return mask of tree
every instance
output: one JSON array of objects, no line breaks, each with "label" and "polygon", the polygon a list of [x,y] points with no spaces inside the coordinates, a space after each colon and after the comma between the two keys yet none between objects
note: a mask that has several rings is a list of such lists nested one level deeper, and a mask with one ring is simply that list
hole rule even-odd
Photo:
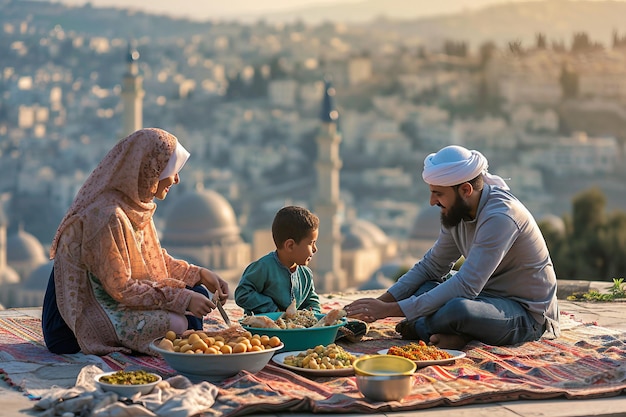
[{"label": "tree", "polygon": [[480,45],[479,51],[480,61],[480,68],[485,69],[492,58],[497,48],[496,44],[492,41],[488,41]]},{"label": "tree", "polygon": [[616,212],[609,217],[604,237],[606,244],[607,263],[606,267],[607,273],[609,277],[623,277],[626,270],[626,241],[626,212]]},{"label": "tree", "polygon": [[524,53],[524,49],[523,49],[521,40],[514,40],[516,41],[512,41],[508,44],[510,52],[514,55],[521,55]]},{"label": "tree", "polygon": [[583,32],[579,32],[574,34],[571,48],[571,52],[575,53],[580,52],[584,52],[603,49],[603,45],[597,42],[592,42],[587,33]]},{"label": "tree", "polygon": [[468,46],[467,42],[459,41],[446,40],[443,47],[444,53],[449,56],[463,57],[467,57]]},{"label": "tree", "polygon": [[602,239],[603,232],[606,226],[604,213],[606,205],[606,198],[600,189],[594,187],[577,195],[573,200],[573,213],[570,260],[574,261],[577,268],[576,273],[583,277],[591,278],[596,274],[604,279],[609,279],[605,275],[607,262],[605,250],[605,244]]},{"label": "tree", "polygon": [[547,47],[547,42],[546,35],[541,33],[537,33],[536,36],[536,48],[539,49],[546,49]]},{"label": "tree", "polygon": [[604,212],[606,205],[606,197],[599,188],[595,187],[582,192],[575,196],[573,200],[573,237],[578,240],[591,236],[596,236],[605,223],[605,217]]},{"label": "tree", "polygon": [[555,268],[558,277],[564,278],[610,281],[616,277],[622,276],[626,268],[626,212],[619,211],[609,215],[605,214],[606,204],[606,198],[600,189],[595,187],[582,192],[575,196],[572,202],[572,218],[564,217],[565,226],[565,233],[561,234],[550,228],[549,224],[543,223],[539,224],[549,249]]},{"label": "tree", "polygon": [[562,98],[567,99],[576,98],[578,94],[578,74],[572,70],[570,70],[566,64],[562,64],[561,72],[559,80],[561,86],[562,94]]}]

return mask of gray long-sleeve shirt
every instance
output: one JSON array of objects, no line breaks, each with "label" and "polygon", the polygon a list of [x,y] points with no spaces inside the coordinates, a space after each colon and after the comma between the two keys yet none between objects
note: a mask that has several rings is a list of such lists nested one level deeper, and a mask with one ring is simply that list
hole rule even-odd
[{"label": "gray long-sleeve shirt", "polygon": [[[405,316],[409,319],[432,314],[451,299],[458,297],[472,299],[482,292],[515,300],[528,310],[534,319],[541,324],[546,323],[546,330],[557,338],[560,333],[558,319],[559,312],[556,295],[557,289],[556,277],[545,241],[533,217],[520,201],[507,191],[485,184],[479,203],[475,220],[461,221],[457,226],[447,229],[442,227],[437,241],[422,259],[418,262],[389,289],[389,293],[396,299]],[[430,279],[442,283],[435,288],[419,296],[412,295],[422,284]],[[462,254],[466,259],[459,271],[446,281],[442,280]]]}]

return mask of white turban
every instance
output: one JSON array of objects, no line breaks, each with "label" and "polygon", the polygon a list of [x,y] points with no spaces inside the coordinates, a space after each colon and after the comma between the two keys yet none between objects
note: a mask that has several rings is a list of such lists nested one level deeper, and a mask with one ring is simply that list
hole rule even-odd
[{"label": "white turban", "polygon": [[424,161],[424,169],[422,175],[424,181],[428,184],[438,186],[454,186],[471,180],[481,174],[485,183],[499,187],[508,190],[509,188],[504,180],[498,176],[487,173],[488,163],[486,158],[479,152],[475,150],[469,150],[463,147],[455,145],[451,145],[427,156]]},{"label": "white turban", "polygon": [[158,179],[161,180],[174,175],[178,173],[182,168],[188,159],[190,154],[177,140],[175,151],[171,156],[165,168]]}]

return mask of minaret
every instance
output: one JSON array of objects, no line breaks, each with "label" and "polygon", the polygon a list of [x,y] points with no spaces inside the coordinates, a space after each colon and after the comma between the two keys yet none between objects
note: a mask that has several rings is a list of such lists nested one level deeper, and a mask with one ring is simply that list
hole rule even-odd
[{"label": "minaret", "polygon": [[331,291],[344,289],[346,282],[345,272],[341,268],[341,239],[339,214],[341,210],[339,174],[342,164],[339,154],[339,148],[341,137],[337,130],[338,112],[334,103],[335,90],[328,79],[326,80],[321,113],[321,126],[316,140],[318,145],[318,158],[316,162],[317,182],[314,213],[318,215],[320,222],[318,241],[318,251],[315,255],[315,273],[316,289],[320,291]]},{"label": "minaret", "polygon": [[[0,276],[4,270],[7,266],[7,223],[3,208],[0,201]],[[1,280],[0,284],[2,284]]]},{"label": "minaret", "polygon": [[121,137],[123,138],[143,127],[143,110],[142,101],[145,93],[142,87],[142,78],[138,73],[137,59],[139,58],[139,54],[129,41],[126,60],[127,64],[127,70],[124,75],[121,94],[123,103],[123,129]]}]

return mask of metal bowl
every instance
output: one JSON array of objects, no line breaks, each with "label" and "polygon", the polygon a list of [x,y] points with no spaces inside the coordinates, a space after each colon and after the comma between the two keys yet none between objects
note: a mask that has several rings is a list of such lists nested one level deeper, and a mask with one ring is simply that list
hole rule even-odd
[{"label": "metal bowl", "polygon": [[281,342],[279,346],[259,351],[241,353],[223,354],[191,354],[169,351],[162,348],[158,345],[160,338],[152,342],[151,348],[160,354],[170,367],[186,377],[194,383],[202,381],[218,382],[232,376],[244,370],[252,373],[256,373],[265,367],[273,355],[284,346]]},{"label": "metal bowl", "polygon": [[[258,328],[242,325],[243,328],[253,333],[259,333],[279,337],[284,346],[284,351],[301,351],[321,345],[326,346],[334,342],[340,327],[344,326],[347,321],[344,317],[340,323],[328,326],[290,329],[280,329]],[[279,312],[256,314],[259,316],[266,316],[275,321],[283,314]],[[326,315],[317,313],[314,316],[319,320]]]},{"label": "metal bowl", "polygon": [[417,367],[415,362],[407,358],[391,355],[376,355],[372,356],[366,356],[359,358],[354,362],[353,367],[356,375],[377,376],[387,376],[412,375],[415,371]]},{"label": "metal bowl", "polygon": [[359,390],[364,397],[374,401],[399,401],[408,395],[411,391],[413,383],[413,374],[407,375],[378,375],[374,376],[366,375],[356,375],[356,383]]},{"label": "metal bowl", "polygon": [[98,374],[94,378],[96,384],[104,391],[114,392],[122,397],[131,398],[138,393],[142,395],[149,394],[162,379],[163,378],[157,374],[149,373],[157,377],[156,381],[144,384],[113,384],[104,382],[100,380],[103,377],[117,373],[115,372],[106,372]]}]

